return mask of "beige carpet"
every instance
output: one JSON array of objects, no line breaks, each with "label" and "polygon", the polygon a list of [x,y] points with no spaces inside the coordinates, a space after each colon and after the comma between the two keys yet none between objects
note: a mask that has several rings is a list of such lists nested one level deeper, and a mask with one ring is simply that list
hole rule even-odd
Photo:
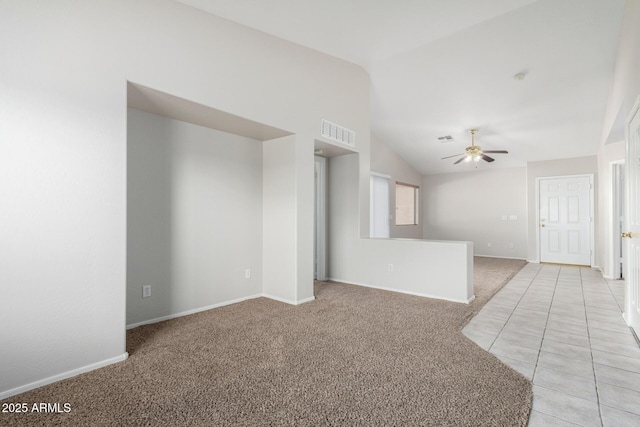
[{"label": "beige carpet", "polygon": [[0,414],[0,425],[169,426],[192,425],[265,425],[316,426],[324,425],[401,426],[421,425],[444,426],[526,426],[532,395],[529,381],[465,338],[459,331],[469,319],[525,262],[476,258],[475,272],[477,300],[466,305],[335,283],[316,284],[317,301],[296,307],[263,298],[248,301],[173,320],[137,328],[128,332],[127,339],[130,358],[126,361],[13,397],[3,402],[50,402],[71,403],[71,412],[67,414]]}]

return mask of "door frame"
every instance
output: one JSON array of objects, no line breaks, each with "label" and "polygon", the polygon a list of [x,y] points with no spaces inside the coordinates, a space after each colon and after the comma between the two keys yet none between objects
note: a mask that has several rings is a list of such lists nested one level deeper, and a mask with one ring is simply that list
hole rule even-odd
[{"label": "door frame", "polygon": [[593,267],[595,263],[594,239],[595,235],[595,223],[594,176],[593,172],[588,174],[577,174],[569,175],[551,176],[537,177],[535,187],[536,194],[535,201],[536,238],[537,246],[537,254],[538,262],[541,262],[541,253],[542,247],[541,243],[540,222],[540,185],[542,180],[551,179],[576,178],[588,177],[590,185],[590,196],[589,205],[590,225],[589,229],[590,235],[590,262],[589,266]]},{"label": "door frame", "polygon": [[[627,214],[620,208],[621,202],[625,201],[626,197],[625,184],[626,167],[625,160],[617,160],[609,163],[611,180],[610,185],[611,191],[610,210],[610,222],[608,227],[611,245],[610,256],[610,260],[611,272],[608,278],[613,279],[621,279],[624,275],[624,269],[621,265],[624,261],[625,256],[623,246],[625,243],[621,237],[622,229],[626,225],[620,220]],[[621,178],[618,173],[623,176]]]},{"label": "door frame", "polygon": [[316,169],[315,184],[314,233],[314,261],[315,265],[314,272],[314,279],[321,281],[326,280],[327,274],[327,251],[326,247],[327,233],[327,158],[320,156],[314,156],[314,169]]}]

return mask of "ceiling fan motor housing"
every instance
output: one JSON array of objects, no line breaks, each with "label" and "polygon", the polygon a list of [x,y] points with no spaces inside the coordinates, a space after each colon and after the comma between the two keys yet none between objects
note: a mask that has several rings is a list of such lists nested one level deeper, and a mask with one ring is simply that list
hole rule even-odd
[{"label": "ceiling fan motor housing", "polygon": [[[507,150],[488,150],[484,152],[480,146],[475,145],[474,136],[478,129],[470,129],[469,132],[471,135],[472,145],[465,148],[465,151],[461,158],[453,164],[457,164],[463,161],[473,161],[477,162],[482,159],[488,162],[492,162],[495,160],[493,158],[486,155],[485,153],[508,154]],[[452,156],[444,157],[442,158],[445,159],[452,157],[456,157],[457,155]]]},{"label": "ceiling fan motor housing", "polygon": [[466,154],[469,156],[476,157],[474,156],[479,156],[483,153],[481,148],[480,146],[472,145],[473,146],[468,146],[465,150]]}]

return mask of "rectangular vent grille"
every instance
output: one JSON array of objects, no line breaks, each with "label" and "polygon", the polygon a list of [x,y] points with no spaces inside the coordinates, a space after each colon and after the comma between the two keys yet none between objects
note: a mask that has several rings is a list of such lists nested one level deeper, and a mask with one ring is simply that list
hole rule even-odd
[{"label": "rectangular vent grille", "polygon": [[453,137],[449,135],[444,136],[438,137],[438,140],[441,142],[448,142],[454,139],[453,138]]},{"label": "rectangular vent grille", "polygon": [[321,125],[321,134],[322,136],[335,141],[354,147],[355,145],[355,132],[353,131],[323,119],[322,118]]}]

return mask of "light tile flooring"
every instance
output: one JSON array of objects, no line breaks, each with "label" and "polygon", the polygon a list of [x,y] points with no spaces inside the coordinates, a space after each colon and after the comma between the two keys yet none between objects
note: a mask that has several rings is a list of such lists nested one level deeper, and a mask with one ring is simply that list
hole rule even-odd
[{"label": "light tile flooring", "polygon": [[583,267],[540,264],[528,264],[493,297],[462,331],[466,336],[532,381],[534,396],[529,426],[640,426],[640,348],[622,318],[624,295],[624,281],[606,281],[598,271]]}]

